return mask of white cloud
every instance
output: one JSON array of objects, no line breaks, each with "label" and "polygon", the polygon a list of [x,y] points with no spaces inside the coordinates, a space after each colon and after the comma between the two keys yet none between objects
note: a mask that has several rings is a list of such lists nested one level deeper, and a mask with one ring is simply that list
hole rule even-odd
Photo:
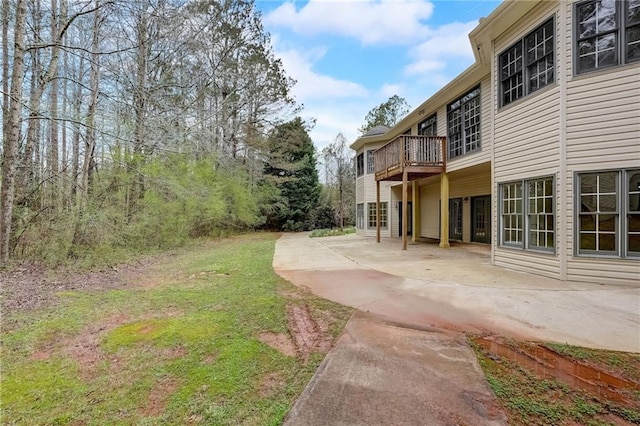
[{"label": "white cloud", "polygon": [[297,81],[293,89],[293,94],[299,102],[305,103],[310,100],[324,99],[329,98],[337,99],[344,98],[361,97],[366,95],[367,91],[362,85],[350,81],[337,79],[330,76],[317,73],[313,69],[313,65],[324,56],[325,49],[315,49],[304,53],[293,49],[283,51],[276,51],[276,54],[282,61],[284,68],[289,76]]},{"label": "white cloud", "polygon": [[422,73],[445,70],[449,61],[453,58],[464,59],[469,60],[469,64],[473,59],[473,52],[468,37],[469,32],[477,25],[476,21],[464,23],[455,23],[447,24],[427,32],[425,40],[419,44],[409,52],[409,56],[413,61],[404,67],[404,72],[405,76],[417,75]]},{"label": "white cloud", "polygon": [[386,99],[385,100],[394,95],[398,95],[402,94],[406,90],[406,86],[403,84],[394,84],[388,83],[383,85],[380,91],[382,97]]},{"label": "white cloud", "polygon": [[394,1],[390,0],[368,0],[356,1],[352,0],[334,1],[311,0],[298,10],[294,2],[286,2],[266,15],[265,22],[268,26],[275,26],[286,27],[298,34],[310,35],[325,34],[355,38],[364,44],[382,43],[386,44],[409,43],[420,37],[427,29],[423,22],[431,16],[433,11],[433,4],[425,0]]}]

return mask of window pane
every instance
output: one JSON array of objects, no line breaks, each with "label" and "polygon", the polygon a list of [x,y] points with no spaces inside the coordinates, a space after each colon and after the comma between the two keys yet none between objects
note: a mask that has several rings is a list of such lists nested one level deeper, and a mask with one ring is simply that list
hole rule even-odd
[{"label": "window pane", "polygon": [[628,215],[628,231],[631,232],[640,232],[640,214],[632,214]]},{"label": "window pane", "polygon": [[555,247],[555,244],[554,233],[548,233],[546,234],[547,238],[547,242],[546,240],[547,247],[551,248]]},{"label": "window pane", "polygon": [[581,207],[580,211],[583,212],[596,212],[597,210],[597,196],[595,195],[588,195],[584,196],[584,194],[580,199],[581,203]]},{"label": "window pane", "polygon": [[589,3],[579,6],[578,6],[577,10],[579,26],[578,25],[579,33],[579,38],[587,37],[596,34],[596,6],[595,2],[593,3]]},{"label": "window pane", "polygon": [[585,231],[595,231],[595,216],[593,215],[581,215],[580,218],[580,230]]},{"label": "window pane", "polygon": [[547,217],[546,215],[547,221],[547,225],[546,229],[549,230],[554,230],[555,228],[555,223],[554,216],[552,215],[548,215]]},{"label": "window pane", "polygon": [[631,25],[633,24],[640,23],[640,0],[628,0],[627,7],[628,5],[627,14],[627,25]]},{"label": "window pane", "polygon": [[546,198],[545,201],[545,212],[548,213],[552,213],[553,211],[553,199],[551,198]]},{"label": "window pane", "polygon": [[615,10],[616,7],[615,0],[602,0],[597,3],[597,32],[600,33],[607,31],[612,30],[616,28]]},{"label": "window pane", "polygon": [[598,218],[598,227],[599,231],[615,231],[616,229],[616,215],[599,215]]},{"label": "window pane", "polygon": [[604,193],[613,193],[617,192],[617,180],[618,172],[610,172],[606,173],[599,173],[599,192]]},{"label": "window pane", "polygon": [[584,194],[585,193],[597,193],[597,174],[584,174],[580,176],[580,192]]},{"label": "window pane", "polygon": [[629,211],[640,211],[640,171],[636,170],[628,171],[628,180],[629,202]]},{"label": "window pane", "polygon": [[617,212],[617,199],[616,195],[601,195],[599,199],[599,211],[604,212]]},{"label": "window pane", "polygon": [[596,54],[597,54],[598,67],[615,64],[616,62],[616,51],[615,53],[616,38],[615,34],[609,34],[602,37],[598,37],[597,42],[597,50]]},{"label": "window pane", "polygon": [[594,250],[596,249],[595,238],[595,234],[589,233],[581,233],[580,235],[580,239],[579,243],[581,251],[582,250]]},{"label": "window pane", "polygon": [[[587,70],[594,69],[596,66],[596,58],[595,54],[590,54],[592,55],[584,56],[580,56],[579,58],[578,65],[578,69],[581,70]],[[584,43],[580,43],[581,46]]]},{"label": "window pane", "polygon": [[640,59],[640,24],[632,28],[628,28],[626,32],[627,52],[627,61],[632,62]]},{"label": "window pane", "polygon": [[628,250],[629,252],[640,253],[640,234],[636,234],[634,235],[629,235],[628,244]]},{"label": "window pane", "polygon": [[602,251],[616,251],[616,235],[614,234],[598,234],[599,238],[599,250]]}]

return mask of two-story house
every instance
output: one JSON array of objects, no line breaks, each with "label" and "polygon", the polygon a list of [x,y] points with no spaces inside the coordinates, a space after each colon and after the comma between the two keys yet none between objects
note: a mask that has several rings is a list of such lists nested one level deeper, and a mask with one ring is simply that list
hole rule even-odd
[{"label": "two-story house", "polygon": [[490,245],[492,264],[563,280],[640,285],[640,0],[505,1],[473,30],[469,37],[475,56],[475,63],[390,129],[378,128],[356,140],[350,147],[356,151],[356,195],[357,233],[379,237],[401,237],[405,249],[408,237],[438,239],[441,247],[448,247],[451,240]]}]

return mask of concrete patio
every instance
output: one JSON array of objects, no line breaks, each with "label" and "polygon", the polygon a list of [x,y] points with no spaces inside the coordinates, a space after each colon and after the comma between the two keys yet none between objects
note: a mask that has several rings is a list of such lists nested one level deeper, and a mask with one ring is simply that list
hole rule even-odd
[{"label": "concrete patio", "polygon": [[353,235],[310,239],[307,234],[285,234],[277,242],[273,265],[277,272],[297,285],[305,286],[320,296],[411,326],[499,333],[510,336],[535,340],[546,340],[605,349],[640,352],[640,288],[560,281],[491,266],[489,247],[481,245],[460,244],[448,249],[441,249],[434,244],[414,244],[402,252],[398,239],[384,239],[378,244],[374,239]]}]

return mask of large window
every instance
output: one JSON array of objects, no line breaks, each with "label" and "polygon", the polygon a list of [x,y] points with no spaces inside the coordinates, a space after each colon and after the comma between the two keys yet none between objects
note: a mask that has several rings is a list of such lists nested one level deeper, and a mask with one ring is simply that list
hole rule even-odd
[{"label": "large window", "polygon": [[581,73],[640,60],[640,0],[617,1],[613,0],[590,0],[577,3],[575,7],[574,16],[576,24],[575,39],[576,72]]},{"label": "large window", "polygon": [[362,203],[358,203],[356,209],[356,225],[358,229],[364,229],[364,222],[365,224],[364,215],[364,204]]},{"label": "large window", "polygon": [[364,173],[364,153],[362,153],[356,156],[356,176],[359,177],[363,175]]},{"label": "large window", "polygon": [[448,158],[454,158],[480,149],[480,106],[481,102],[480,91],[480,87],[477,87],[447,106],[448,151]]},{"label": "large window", "polygon": [[554,250],[555,244],[554,179],[549,177],[545,178],[518,181],[500,185],[501,207],[501,245],[510,246],[538,250]]},{"label": "large window", "polygon": [[418,135],[425,136],[437,136],[437,115],[435,114],[418,124]]},{"label": "large window", "polygon": [[[368,228],[376,228],[377,226],[376,222],[377,212],[376,207],[376,203],[368,203]],[[380,202],[380,228],[387,228],[387,202]]]},{"label": "large window", "polygon": [[554,64],[555,51],[554,40],[554,18],[550,19],[520,40],[501,54],[499,59],[501,86],[501,104],[506,105],[555,81]]},{"label": "large window", "polygon": [[367,150],[367,174],[371,174],[375,172],[375,161],[374,154],[375,150]]},{"label": "large window", "polygon": [[523,242],[523,203],[522,182],[515,182],[501,185],[501,196],[502,208],[501,213],[502,245],[509,245],[522,246]]},{"label": "large window", "polygon": [[577,254],[594,255],[617,256],[623,257],[640,255],[640,170],[629,170],[627,171],[610,171],[583,173],[577,175],[577,197],[578,202],[577,233]]}]

